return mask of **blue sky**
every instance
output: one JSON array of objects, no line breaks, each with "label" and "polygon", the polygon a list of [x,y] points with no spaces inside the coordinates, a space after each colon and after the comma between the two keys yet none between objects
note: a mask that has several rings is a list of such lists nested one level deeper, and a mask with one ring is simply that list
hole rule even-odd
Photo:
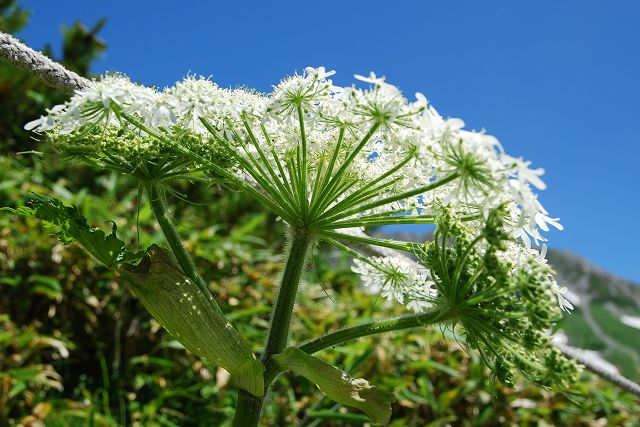
[{"label": "blue sky", "polygon": [[169,85],[189,72],[211,76],[221,86],[247,85],[265,91],[283,76],[310,65],[336,69],[335,83],[350,85],[353,73],[366,74],[372,70],[400,87],[410,99],[416,91],[422,92],[443,115],[463,118],[470,129],[485,129],[500,139],[508,152],[533,161],[533,167],[545,167],[548,189],[539,197],[552,216],[560,216],[566,231],[549,233],[550,247],[570,249],[614,273],[640,282],[640,233],[638,225],[640,206],[640,138],[637,133],[640,109],[640,1],[547,1],[529,2],[497,1],[398,1],[393,3],[376,1],[268,2],[85,1],[67,0],[62,2],[23,1],[33,11],[31,23],[19,36],[37,49],[48,41],[60,47],[60,27],[79,19],[90,26],[103,16],[109,21],[100,34],[108,44],[108,50],[93,71],[123,71],[136,81],[157,86]]}]

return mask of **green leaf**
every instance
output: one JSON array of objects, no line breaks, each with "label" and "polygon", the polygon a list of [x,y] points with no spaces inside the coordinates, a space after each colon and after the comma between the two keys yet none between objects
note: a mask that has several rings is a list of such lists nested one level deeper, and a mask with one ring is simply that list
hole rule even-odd
[{"label": "green leaf", "polygon": [[50,299],[55,300],[62,297],[62,287],[57,279],[51,277],[39,275],[32,275],[27,279],[27,283],[34,285],[31,292],[42,295]]},{"label": "green leaf", "polygon": [[289,347],[283,352],[273,356],[273,360],[283,369],[291,371],[306,378],[315,384],[328,397],[344,405],[354,407],[364,412],[374,422],[388,424],[391,414],[391,408],[390,404],[394,399],[393,394],[378,389],[363,378],[352,378],[345,372],[312,356],[297,348]]},{"label": "green leaf", "polygon": [[318,410],[316,411],[310,411],[306,414],[312,418],[327,420],[342,421],[349,424],[356,425],[360,425],[367,424],[370,420],[369,418],[363,415],[350,413],[341,413],[336,411],[328,410]]},{"label": "green leaf", "polygon": [[5,285],[14,287],[20,285],[21,281],[22,280],[20,276],[16,276],[10,277],[6,276],[4,277],[0,277],[0,285]]},{"label": "green leaf", "polygon": [[48,225],[56,229],[56,236],[62,243],[67,244],[77,241],[92,255],[107,266],[111,266],[127,262],[133,262],[142,258],[145,252],[132,253],[126,250],[124,242],[118,239],[116,235],[117,228],[114,222],[111,234],[107,235],[99,228],[89,227],[86,220],[77,207],[73,206],[65,206],[60,200],[43,195],[33,194],[33,198],[30,202],[30,206],[23,206],[16,209],[6,208],[1,209],[21,215],[40,219]]},{"label": "green leaf", "polygon": [[22,381],[26,382],[36,380],[43,370],[38,366],[29,366],[25,367],[21,367],[7,370],[7,375],[18,381]]},{"label": "green leaf", "polygon": [[231,323],[215,309],[209,300],[210,296],[205,296],[194,282],[187,278],[182,272],[160,248],[154,245],[148,249],[147,254],[137,266],[126,265],[119,270],[122,276],[129,281],[131,289],[154,318],[177,340],[188,350],[229,371],[236,385],[257,396],[264,396],[264,367]]},{"label": "green leaf", "polygon": [[25,390],[27,389],[27,385],[28,384],[23,381],[18,380],[14,380],[12,386],[9,391],[8,396],[11,400],[12,399],[14,398]]}]

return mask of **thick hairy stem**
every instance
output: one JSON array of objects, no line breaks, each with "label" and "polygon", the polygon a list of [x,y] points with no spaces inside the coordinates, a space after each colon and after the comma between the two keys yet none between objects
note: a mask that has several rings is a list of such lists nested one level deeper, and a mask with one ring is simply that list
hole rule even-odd
[{"label": "thick hairy stem", "polygon": [[[291,318],[301,274],[305,265],[308,251],[312,240],[310,233],[305,229],[292,229],[288,256],[277,298],[272,311],[270,327],[266,345],[261,359],[264,364],[272,366],[271,356],[280,353],[287,345]],[[233,426],[238,427],[253,427],[258,425],[264,398],[259,398],[241,391],[238,394],[238,401]],[[270,384],[275,377],[276,371],[265,374],[265,395]]]},{"label": "thick hairy stem", "polygon": [[311,237],[307,229],[293,229],[291,233],[291,238],[288,256],[280,287],[276,301],[272,311],[271,320],[267,342],[262,357],[263,364],[268,362],[271,356],[280,352],[286,347],[293,308],[295,301],[300,277],[306,261],[308,249],[311,241]]},{"label": "thick hairy stem", "polygon": [[153,185],[148,185],[148,193],[152,210],[161,229],[180,267],[185,275],[194,282],[207,298],[216,311],[221,312],[220,308],[213,298],[209,291],[206,283],[197,270],[191,258],[187,252],[175,227],[168,211],[165,200],[164,195],[159,192],[157,186]]}]

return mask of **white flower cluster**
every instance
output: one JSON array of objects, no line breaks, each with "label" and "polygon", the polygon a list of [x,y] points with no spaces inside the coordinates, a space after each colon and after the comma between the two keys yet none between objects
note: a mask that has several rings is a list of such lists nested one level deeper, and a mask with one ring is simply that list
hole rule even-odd
[{"label": "white flower cluster", "polygon": [[[303,74],[286,78],[268,94],[260,94],[252,90],[220,88],[208,79],[191,76],[163,90],[141,86],[120,75],[110,75],[79,91],[67,103],[48,109],[48,114],[27,124],[25,128],[53,136],[74,134],[88,127],[124,130],[137,134],[135,138],[122,138],[103,147],[108,155],[125,156],[134,149],[157,159],[165,149],[157,135],[162,135],[163,141],[176,140],[175,134],[185,130],[230,151],[241,166],[231,172],[251,186],[261,188],[260,199],[294,227],[306,227],[321,236],[334,239],[336,230],[386,224],[411,223],[412,218],[427,221],[443,208],[472,219],[468,225],[482,229],[487,212],[507,203],[512,214],[513,234],[523,242],[526,251],[532,256],[532,239],[537,244],[547,239],[540,232],[562,227],[540,204],[534,189],[544,190],[543,169],[530,169],[530,162],[506,154],[496,138],[485,133],[463,130],[464,122],[456,118],[443,118],[419,92],[415,101],[409,102],[396,87],[372,73],[368,77],[355,76],[369,88],[335,86],[330,78],[335,73],[321,68],[306,68]],[[394,284],[388,285],[361,261],[355,269],[363,273],[370,287],[378,287],[385,296],[403,302],[414,290],[416,281],[422,274],[406,272],[401,261],[376,259],[371,263],[403,273],[408,279],[409,292]]]},{"label": "white flower cluster", "polygon": [[388,301],[394,301],[402,304],[406,304],[409,309],[419,313],[432,306],[432,302],[437,295],[433,282],[427,269],[404,257],[398,256],[390,256],[388,257],[372,257],[368,259],[355,259],[352,270],[362,276],[362,282],[368,292],[384,297]]},{"label": "white flower cluster", "polygon": [[113,110],[117,107],[128,114],[138,117],[153,130],[178,124],[185,126],[195,126],[202,132],[206,131],[198,120],[199,117],[206,117],[212,121],[223,120],[228,117],[238,118],[242,112],[264,109],[265,101],[263,97],[252,91],[224,89],[219,87],[207,78],[190,76],[172,86],[160,91],[131,82],[126,76],[117,74],[106,76],[89,87],[77,91],[68,102],[48,110],[47,115],[26,124],[25,129],[40,132],[55,130],[60,133],[69,133],[88,124],[101,124],[105,126],[122,126],[123,122]]},{"label": "white flower cluster", "polygon": [[[158,141],[140,130],[122,117],[123,113],[135,118],[151,131],[162,131],[182,129],[193,131],[203,135],[208,133],[198,118],[204,117],[216,124],[221,124],[230,119],[238,121],[242,112],[264,109],[265,101],[263,97],[251,91],[220,88],[208,79],[190,76],[172,86],[160,91],[131,82],[126,76],[117,74],[106,76],[89,87],[77,91],[66,103],[47,110],[47,115],[26,124],[24,129],[55,136],[65,136],[96,127],[108,130],[126,130],[128,138],[120,137],[117,144],[109,144],[107,140],[102,140],[101,147],[109,155],[126,157],[134,152],[156,157],[163,147]],[[84,137],[80,142],[93,147],[97,141]]]},{"label": "white flower cluster", "polygon": [[[529,262],[534,262],[542,265],[547,264],[546,253],[547,255],[547,245],[543,244],[540,250],[529,248],[515,241],[506,243],[506,249],[500,254],[503,260],[509,262],[515,269]],[[554,276],[550,273],[546,273],[545,280],[550,290],[555,296],[558,302],[558,306],[563,310],[569,312],[574,308],[569,300],[564,296],[568,293],[567,287],[561,287],[557,282]]]}]

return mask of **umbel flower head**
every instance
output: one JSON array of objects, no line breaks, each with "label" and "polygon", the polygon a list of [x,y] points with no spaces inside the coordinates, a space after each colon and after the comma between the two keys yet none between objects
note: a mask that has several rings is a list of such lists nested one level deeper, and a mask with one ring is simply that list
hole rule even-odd
[{"label": "umbel flower head", "polygon": [[576,380],[577,366],[551,346],[549,332],[561,317],[561,310],[572,308],[570,303],[564,298],[542,253],[526,247],[514,239],[509,212],[504,204],[491,210],[482,228],[469,222],[463,222],[445,209],[439,217],[434,239],[416,251],[418,262],[388,257],[369,259],[364,269],[364,261],[356,261],[353,271],[361,274],[365,285],[375,284],[382,289],[381,293],[417,311],[438,310],[449,319],[448,327],[463,334],[467,345],[479,351],[482,359],[502,382],[513,385],[513,373],[519,372],[539,384],[567,386]]},{"label": "umbel flower head", "polygon": [[[497,372],[511,372],[513,366],[533,376],[553,360],[543,355],[547,345],[546,334],[558,314],[549,301],[555,297],[563,308],[570,308],[541,252],[531,247],[547,240],[541,232],[563,227],[541,206],[534,189],[543,190],[542,169],[530,169],[530,162],[506,154],[498,140],[484,132],[465,131],[462,119],[442,117],[419,92],[411,102],[397,88],[378,75],[356,76],[357,85],[338,87],[329,79],[334,73],[319,66],[284,79],[267,95],[247,89],[222,89],[208,79],[190,76],[163,91],[138,85],[119,75],[107,76],[75,94],[68,102],[50,109],[47,115],[25,126],[45,135],[64,153],[156,183],[177,178],[198,178],[222,180],[251,194],[291,226],[356,256],[356,271],[363,275],[365,286],[418,312],[431,307],[449,310],[466,331],[468,344],[478,349]],[[436,239],[427,245],[371,237],[363,233],[368,226],[423,223],[437,224]],[[420,255],[420,268],[403,258],[368,258],[349,247],[348,243],[371,244]]]},{"label": "umbel flower head", "polygon": [[160,169],[152,178],[184,177],[203,171],[222,177],[248,191],[294,227],[306,228],[327,240],[345,240],[345,234],[335,231],[348,228],[408,223],[433,223],[438,206],[446,206],[467,219],[486,217],[487,210],[508,203],[519,226],[514,232],[523,240],[545,241],[539,230],[560,226],[541,205],[531,187],[545,188],[539,177],[543,170],[529,170],[529,163],[506,154],[496,139],[484,133],[463,130],[463,120],[442,118],[421,93],[411,102],[394,86],[372,73],[369,77],[355,76],[369,88],[335,86],[329,78],[333,73],[321,68],[306,68],[303,74],[286,78],[268,94],[259,94],[252,90],[220,88],[209,80],[191,76],[161,91],[132,83],[122,75],[109,75],[77,93],[66,103],[48,110],[48,114],[24,127],[46,134],[62,152],[147,179],[146,169]]},{"label": "umbel flower head", "polygon": [[353,271],[361,275],[363,284],[369,293],[379,294],[389,301],[406,304],[409,309],[420,312],[432,307],[432,302],[437,296],[435,286],[428,269],[403,256],[390,256],[386,257],[355,258]]}]

